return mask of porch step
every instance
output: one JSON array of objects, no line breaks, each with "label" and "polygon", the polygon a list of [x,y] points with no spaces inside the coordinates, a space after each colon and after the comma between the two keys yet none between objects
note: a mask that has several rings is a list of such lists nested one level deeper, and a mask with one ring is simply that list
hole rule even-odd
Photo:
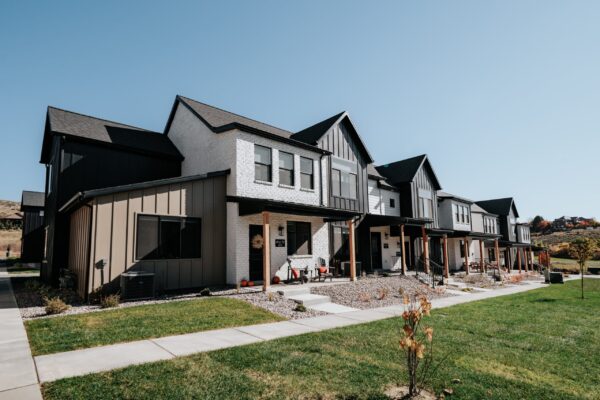
[{"label": "porch step", "polygon": [[277,293],[287,298],[289,298],[292,296],[296,296],[301,295],[310,294],[310,287],[293,287],[289,288],[283,288],[278,290]]},{"label": "porch step", "polygon": [[310,307],[321,304],[330,303],[330,296],[318,295],[307,293],[309,294],[299,294],[291,296],[286,295],[287,298],[305,306]]}]

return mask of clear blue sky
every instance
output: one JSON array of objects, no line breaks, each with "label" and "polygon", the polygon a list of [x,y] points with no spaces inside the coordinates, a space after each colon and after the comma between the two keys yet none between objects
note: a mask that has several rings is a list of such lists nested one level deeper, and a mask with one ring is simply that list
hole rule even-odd
[{"label": "clear blue sky", "polygon": [[43,190],[44,168],[38,163],[46,108],[49,104],[162,132],[175,95],[180,94],[295,131],[343,110],[348,110],[377,163],[385,163],[423,153],[428,153],[445,190],[474,199],[514,196],[522,217],[572,215],[599,216],[600,192],[598,185],[600,166],[600,2],[589,1],[474,1],[396,1],[382,2],[321,1],[155,2],[113,1],[84,2],[44,1],[4,1],[0,3],[0,99],[1,171],[0,198],[18,200],[22,189]]}]

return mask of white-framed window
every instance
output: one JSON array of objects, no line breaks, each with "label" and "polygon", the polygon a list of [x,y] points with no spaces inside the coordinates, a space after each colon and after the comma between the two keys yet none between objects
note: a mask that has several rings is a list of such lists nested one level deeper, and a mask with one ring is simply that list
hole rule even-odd
[{"label": "white-framed window", "polygon": [[255,180],[260,181],[268,182],[272,182],[272,149],[267,147],[255,144],[254,146],[255,154]]},{"label": "white-framed window", "polygon": [[357,175],[353,173],[350,173],[336,169],[332,169],[332,192],[333,196],[351,199],[357,199]]},{"label": "white-framed window", "polygon": [[306,189],[314,189],[314,164],[312,159],[303,157],[300,157],[301,188]]}]

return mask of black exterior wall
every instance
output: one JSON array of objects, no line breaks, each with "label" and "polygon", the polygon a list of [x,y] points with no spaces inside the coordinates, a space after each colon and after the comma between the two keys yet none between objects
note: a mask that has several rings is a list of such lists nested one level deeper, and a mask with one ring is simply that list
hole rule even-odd
[{"label": "black exterior wall", "polygon": [[44,217],[41,213],[45,209],[42,207],[22,207],[23,215],[21,261],[25,263],[41,263],[43,259],[45,242]]},{"label": "black exterior wall", "polygon": [[47,235],[46,262],[43,266],[41,276],[44,281],[53,284],[57,283],[61,268],[66,268],[67,264],[69,229],[69,220],[66,215],[58,213],[59,208],[78,192],[95,189],[181,176],[181,160],[173,158],[113,147],[109,144],[79,141],[71,138],[55,135],[53,139],[49,164],[47,169],[46,200],[45,212]]}]

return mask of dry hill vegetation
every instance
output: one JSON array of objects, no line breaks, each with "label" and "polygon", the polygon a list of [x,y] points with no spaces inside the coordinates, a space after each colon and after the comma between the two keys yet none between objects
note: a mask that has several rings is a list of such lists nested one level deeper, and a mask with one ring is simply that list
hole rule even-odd
[{"label": "dry hill vegetation", "polygon": [[[11,256],[19,256],[20,248],[21,234],[21,230],[0,230],[0,259],[6,257],[6,251],[9,245],[11,249]],[[13,214],[20,211],[20,203],[18,202],[4,200],[0,200],[0,218],[2,218]]]}]

